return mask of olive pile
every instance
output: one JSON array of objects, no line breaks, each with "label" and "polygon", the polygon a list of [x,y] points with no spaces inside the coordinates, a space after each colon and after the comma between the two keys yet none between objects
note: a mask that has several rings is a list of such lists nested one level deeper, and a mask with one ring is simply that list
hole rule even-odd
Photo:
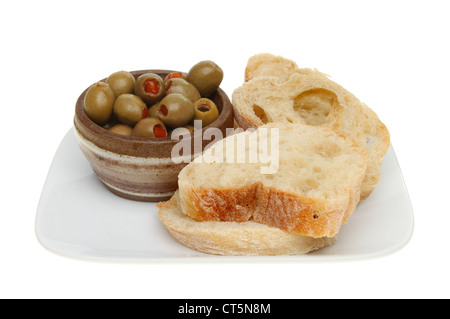
[{"label": "olive pile", "polygon": [[99,82],[89,87],[84,100],[84,110],[88,117],[97,124],[103,126],[110,131],[119,134],[130,136],[163,138],[168,136],[169,132],[175,128],[186,127],[191,133],[194,129],[192,125],[193,120],[201,120],[203,128],[209,125],[219,117],[219,111],[214,102],[208,97],[217,90],[223,79],[223,72],[219,66],[211,61],[201,61],[192,67],[188,73],[180,72],[172,72],[164,78],[154,73],[144,73],[136,79],[130,72],[124,71],[115,72],[108,77],[105,82]]}]

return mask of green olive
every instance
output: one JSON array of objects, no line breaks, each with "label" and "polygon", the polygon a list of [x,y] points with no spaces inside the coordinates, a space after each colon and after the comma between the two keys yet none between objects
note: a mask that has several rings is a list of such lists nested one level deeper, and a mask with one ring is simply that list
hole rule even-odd
[{"label": "green olive", "polygon": [[166,95],[168,94],[175,93],[179,93],[184,95],[188,98],[193,102],[194,102],[201,98],[200,94],[194,85],[181,78],[172,78],[174,79],[169,79],[166,83],[165,87],[165,91]]},{"label": "green olive", "polygon": [[158,112],[159,110],[159,106],[160,102],[156,102],[158,103],[153,104],[149,109],[148,117],[159,118]]},{"label": "green olive", "polygon": [[84,101],[84,108],[85,112],[90,119],[97,124],[102,125],[106,124],[112,115],[113,107],[115,101],[115,97],[114,93],[108,84],[103,82],[98,82],[89,88],[85,96]]},{"label": "green olive", "polygon": [[135,126],[133,130],[133,136],[155,138],[153,137],[162,138],[167,137],[167,131],[164,125],[159,119],[153,118],[146,118],[141,120],[135,125]]},{"label": "green olive", "polygon": [[161,121],[166,125],[172,128],[183,126],[187,125],[194,117],[195,113],[193,103],[188,98],[181,94],[177,93],[173,93],[164,97],[159,104],[158,111],[158,116]]},{"label": "green olive", "polygon": [[115,116],[121,123],[126,124],[130,126],[134,126],[138,121],[148,116],[148,110],[146,104],[138,96],[131,94],[121,94],[116,100],[114,104],[113,111]]},{"label": "green olive", "polygon": [[177,78],[181,78],[186,80],[187,78],[187,73],[185,72],[180,72],[174,71],[165,76],[164,81],[165,86],[167,82],[167,81],[171,79]]},{"label": "green olive", "polygon": [[217,119],[219,115],[219,112],[217,107],[215,103],[211,100],[207,98],[202,98],[200,99],[194,103],[195,115],[194,119],[197,120],[201,120],[202,122],[202,127],[205,127],[209,125]]},{"label": "green olive", "polygon": [[108,129],[110,130],[109,131],[114,133],[127,136],[131,136],[133,131],[133,128],[127,125],[123,124],[117,124]]},{"label": "green olive", "polygon": [[218,89],[223,79],[223,71],[217,64],[212,61],[201,61],[192,67],[188,73],[187,77],[187,81],[193,84],[197,88],[200,93],[202,97],[208,97]]},{"label": "green olive", "polygon": [[125,71],[119,71],[112,74],[108,77],[106,81],[110,86],[114,93],[116,98],[122,94],[133,94],[134,92],[135,83],[135,79],[133,75],[129,72]]},{"label": "green olive", "polygon": [[135,94],[141,98],[145,102],[149,104],[155,103],[161,100],[165,94],[164,83],[162,78],[158,75],[154,73],[145,73],[138,77],[135,84]]}]

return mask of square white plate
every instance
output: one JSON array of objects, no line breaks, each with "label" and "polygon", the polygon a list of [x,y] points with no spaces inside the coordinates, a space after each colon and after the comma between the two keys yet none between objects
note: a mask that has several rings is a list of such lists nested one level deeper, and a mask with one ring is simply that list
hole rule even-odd
[{"label": "square white plate", "polygon": [[119,262],[224,261],[246,262],[253,261],[295,261],[299,262],[312,261],[334,261],[351,260],[378,257],[390,254],[400,249],[408,243],[412,235],[414,226],[413,212],[398,162],[392,147],[387,152],[381,170],[382,177],[376,189],[367,200],[361,202],[347,224],[342,227],[336,244],[306,255],[286,256],[236,257],[207,255],[183,246],[173,239],[159,220],[155,204],[128,200],[118,197],[107,190],[94,174],[88,162],[80,151],[75,139],[73,129],[67,133],[57,151],[48,174],[37,210],[36,223],[36,234],[39,241],[46,249],[63,256],[87,260]]}]

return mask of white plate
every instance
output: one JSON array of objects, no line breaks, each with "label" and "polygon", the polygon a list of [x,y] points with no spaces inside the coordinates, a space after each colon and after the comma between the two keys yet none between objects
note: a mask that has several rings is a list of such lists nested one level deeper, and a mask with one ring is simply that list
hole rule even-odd
[{"label": "white plate", "polygon": [[39,241],[45,248],[59,255],[87,260],[123,262],[218,261],[329,261],[352,260],[384,256],[400,249],[407,244],[413,234],[414,222],[412,209],[407,192],[395,154],[391,146],[385,157],[381,171],[382,177],[376,189],[368,199],[360,203],[356,211],[342,228],[336,244],[306,255],[292,256],[235,257],[207,255],[188,248],[180,244],[172,238],[158,219],[155,203],[137,202],[121,198],[108,191],[94,174],[89,164],[79,149],[72,128],[66,135],[56,153],[45,183],[37,210],[36,223],[36,234]]}]

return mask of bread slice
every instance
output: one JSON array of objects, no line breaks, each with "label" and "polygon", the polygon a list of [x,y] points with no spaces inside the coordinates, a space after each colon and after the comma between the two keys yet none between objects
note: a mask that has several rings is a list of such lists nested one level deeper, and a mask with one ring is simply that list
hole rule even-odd
[{"label": "bread slice", "polygon": [[324,247],[332,245],[336,242],[336,238],[314,238],[286,232],[279,229],[251,221],[241,223],[233,222],[198,222],[182,213],[179,204],[179,195],[177,191],[169,201],[157,204],[158,208],[158,216],[161,221],[168,230],[172,237],[182,244],[188,247],[204,253],[220,255],[252,256],[263,255],[299,255],[308,253]]},{"label": "bread slice", "polygon": [[[290,232],[315,238],[335,236],[342,225],[354,211],[360,198],[360,188],[366,167],[366,153],[351,139],[327,128],[298,124],[271,123],[260,127],[255,132],[245,132],[233,135],[217,142],[193,162],[187,165],[179,174],[180,205],[183,213],[198,221],[207,221],[246,222],[251,220]],[[269,154],[273,154],[270,165],[276,162],[279,168],[271,173],[262,173],[270,161],[263,160],[264,149],[261,145],[271,145]],[[245,163],[239,163],[238,157],[245,158]],[[248,159],[258,157],[258,161],[253,163]],[[229,157],[234,155],[238,156],[230,161]]]},{"label": "bread slice", "polygon": [[359,146],[366,150],[368,159],[367,168],[361,191],[361,199],[367,198],[371,193],[380,179],[380,169],[383,158],[390,145],[390,136],[388,130],[373,110],[359,100],[351,93],[333,81],[326,75],[316,70],[298,68],[295,62],[282,57],[269,54],[258,54],[249,59],[245,72],[245,83],[234,91],[232,98],[235,117],[238,125],[245,129],[273,122],[300,123],[317,126],[326,126],[355,140]]},{"label": "bread slice", "polygon": [[264,76],[273,76],[278,78],[283,81],[288,80],[290,76],[294,73],[304,74],[307,75],[317,71],[312,69],[306,68],[299,68],[295,62],[291,60],[285,58],[281,56],[276,56],[272,54],[266,53],[261,53],[253,56],[249,58],[245,71],[245,82],[257,77]]}]

